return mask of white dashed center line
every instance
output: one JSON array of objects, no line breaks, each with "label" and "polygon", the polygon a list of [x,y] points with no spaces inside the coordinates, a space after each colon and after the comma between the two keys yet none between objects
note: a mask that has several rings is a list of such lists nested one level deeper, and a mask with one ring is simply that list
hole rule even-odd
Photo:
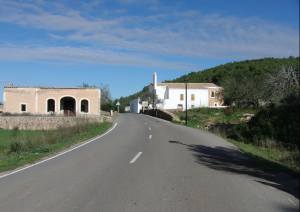
[{"label": "white dashed center line", "polygon": [[149,139],[153,138],[152,137],[152,135],[149,135]]},{"label": "white dashed center line", "polygon": [[149,127],[149,130],[151,130],[151,127]]},{"label": "white dashed center line", "polygon": [[142,153],[143,152],[139,152],[131,161],[130,163],[134,163],[137,159]]},{"label": "white dashed center line", "polygon": [[147,123],[144,124],[147,125]]}]

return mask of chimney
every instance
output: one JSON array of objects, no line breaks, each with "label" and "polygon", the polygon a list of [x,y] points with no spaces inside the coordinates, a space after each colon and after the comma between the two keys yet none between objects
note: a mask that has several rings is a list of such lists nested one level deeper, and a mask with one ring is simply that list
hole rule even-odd
[{"label": "chimney", "polygon": [[153,78],[153,89],[156,89],[157,85],[157,76],[155,71]]},{"label": "chimney", "polygon": [[12,87],[13,85],[13,83],[9,83],[9,87]]}]

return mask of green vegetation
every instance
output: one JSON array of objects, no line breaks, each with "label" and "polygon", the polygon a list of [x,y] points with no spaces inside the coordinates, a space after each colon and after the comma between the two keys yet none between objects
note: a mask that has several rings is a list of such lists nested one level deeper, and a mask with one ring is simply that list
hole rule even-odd
[{"label": "green vegetation", "polygon": [[[196,72],[192,72],[188,74],[173,80],[168,80],[162,81],[168,83],[184,83],[184,79],[188,77],[190,83],[215,83],[216,85],[223,86],[227,83],[228,85],[228,78],[236,78],[241,77],[246,79],[250,82],[256,82],[258,83],[264,80],[268,74],[272,74],[276,73],[276,70],[280,69],[284,66],[292,66],[299,69],[299,57],[290,56],[289,58],[265,58],[252,60],[248,60],[237,62],[232,62],[221,65],[211,68]],[[148,90],[148,86],[145,86],[142,90],[136,93],[129,96],[123,97],[116,99],[108,104],[102,106],[102,110],[106,111],[113,110],[117,110],[116,104],[118,100],[120,104],[120,113],[125,112],[125,106],[130,106],[130,100],[136,99],[143,96]],[[248,90],[255,88],[255,90],[259,90],[261,88],[254,83],[249,83]],[[255,96],[256,100],[260,96]],[[240,86],[243,83],[239,83]]]},{"label": "green vegetation", "polygon": [[[195,108],[197,109],[192,109],[188,110],[188,126],[193,127],[197,126],[202,127],[206,125],[221,123],[230,124],[235,124],[240,123],[240,119],[242,118],[244,113],[247,113],[254,114],[258,112],[258,108],[227,108],[223,109],[209,108]],[[180,111],[176,112],[172,112],[175,114],[183,121],[185,120],[185,116],[186,112],[184,111]]]},{"label": "green vegetation", "polygon": [[[186,76],[189,80],[188,83],[214,83],[224,88],[217,94],[217,98],[221,98],[225,105],[236,105],[236,107],[221,110],[209,108],[201,108],[188,111],[188,126],[198,128],[211,124],[223,123],[228,124],[236,124],[236,126],[228,128],[225,133],[220,135],[225,136],[229,139],[250,156],[255,161],[265,169],[299,174],[299,140],[300,134],[299,119],[300,103],[299,99],[300,87],[299,57],[290,56],[289,58],[266,58],[229,63],[201,71],[197,72],[192,72],[173,80],[165,80],[166,83],[183,83]],[[129,101],[145,95],[148,90],[147,85],[143,90],[133,95],[120,98],[121,107],[122,113],[125,106],[129,106]],[[244,113],[257,114],[248,122],[242,121]],[[185,120],[185,111],[175,113],[183,120]],[[178,124],[186,124],[183,122],[174,122]],[[246,108],[243,106],[255,106]]]},{"label": "green vegetation", "polygon": [[[202,108],[188,110],[188,126],[190,127],[199,128],[211,124],[223,123],[238,124],[227,131],[218,135],[223,137],[241,149],[261,167],[266,170],[273,171],[280,171],[298,176],[300,171],[299,154],[299,106],[288,106],[284,104],[275,108],[274,104],[267,107],[253,108],[228,108],[224,109]],[[244,113],[255,114],[248,122],[242,121]],[[185,111],[182,112],[173,112],[181,118],[181,120],[185,120]],[[173,122],[177,124],[185,125],[185,122]]]},{"label": "green vegetation", "polygon": [[113,125],[109,122],[97,123],[88,123],[88,122],[69,127],[65,127],[63,126],[56,130],[51,130],[47,131],[43,130],[19,130],[17,127],[12,130],[0,130],[0,172],[10,170],[29,163],[32,163],[46,156],[48,156],[69,147],[73,144],[92,138],[105,132]]},{"label": "green vegetation", "polygon": [[[120,99],[116,99],[112,102],[111,107],[112,108],[114,108],[114,110],[118,110],[117,109],[116,103],[119,101],[120,102],[119,111],[120,113],[124,113],[125,112],[125,108],[126,106],[130,106],[130,100],[132,100],[136,99],[140,97],[142,97],[143,94],[149,91],[149,90],[148,86],[145,86],[142,90],[136,93],[126,97],[120,97]],[[102,110],[104,110],[103,108]]]},{"label": "green vegetation", "polygon": [[83,84],[76,87],[91,88],[100,88],[101,90],[101,110],[109,112],[111,110],[112,110],[116,111],[117,109],[116,104],[115,106],[116,101],[113,101],[112,96],[110,92],[110,89],[108,84],[102,84],[102,82],[100,86],[93,85],[89,85],[88,83],[83,83]]},{"label": "green vegetation", "polygon": [[267,74],[275,73],[277,69],[279,69],[283,66],[294,66],[299,69],[299,57],[290,56],[289,58],[266,58],[236,62],[231,62],[224,65],[220,65],[215,67],[196,72],[192,72],[186,75],[184,75],[176,79],[172,80],[166,80],[163,82],[170,83],[184,83],[184,79],[187,77],[189,79],[189,83],[214,83],[222,86],[222,81],[225,77],[229,75],[233,75],[242,73],[246,75],[253,76],[259,76],[263,77]]},{"label": "green vegetation", "polygon": [[[220,66],[197,73],[192,73],[187,76],[190,82],[196,81],[200,79],[209,82],[213,82],[222,86],[224,88],[218,93],[217,97],[222,99],[226,105],[237,105],[238,107],[225,109],[218,113],[215,109],[201,109],[188,111],[188,126],[200,128],[200,126],[219,123],[236,124],[236,126],[225,127],[221,130],[214,130],[214,132],[228,139],[244,151],[259,165],[263,168],[268,170],[281,171],[299,176],[300,159],[299,154],[300,143],[299,139],[300,135],[300,100],[299,96],[300,90],[300,83],[299,58],[290,57],[281,59],[267,58],[257,60],[229,63],[224,66]],[[257,114],[247,122],[241,120],[241,116],[238,112],[243,105],[254,106],[250,111],[242,111],[245,113],[254,113]],[[181,119],[185,119],[185,114],[182,112],[177,114]],[[184,76],[171,82],[183,82]]]}]

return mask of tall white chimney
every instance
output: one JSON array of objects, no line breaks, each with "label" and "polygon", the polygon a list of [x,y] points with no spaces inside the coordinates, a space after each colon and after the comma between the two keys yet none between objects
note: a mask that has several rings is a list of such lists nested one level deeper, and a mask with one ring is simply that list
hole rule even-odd
[{"label": "tall white chimney", "polygon": [[156,89],[157,85],[157,78],[156,71],[153,76],[153,87],[154,85],[153,89]]}]

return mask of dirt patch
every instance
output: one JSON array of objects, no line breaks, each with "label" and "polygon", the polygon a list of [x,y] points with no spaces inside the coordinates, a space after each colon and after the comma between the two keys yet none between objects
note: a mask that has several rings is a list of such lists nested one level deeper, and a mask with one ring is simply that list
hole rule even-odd
[{"label": "dirt patch", "polygon": [[103,116],[105,121],[110,122],[114,122],[115,116]]}]

